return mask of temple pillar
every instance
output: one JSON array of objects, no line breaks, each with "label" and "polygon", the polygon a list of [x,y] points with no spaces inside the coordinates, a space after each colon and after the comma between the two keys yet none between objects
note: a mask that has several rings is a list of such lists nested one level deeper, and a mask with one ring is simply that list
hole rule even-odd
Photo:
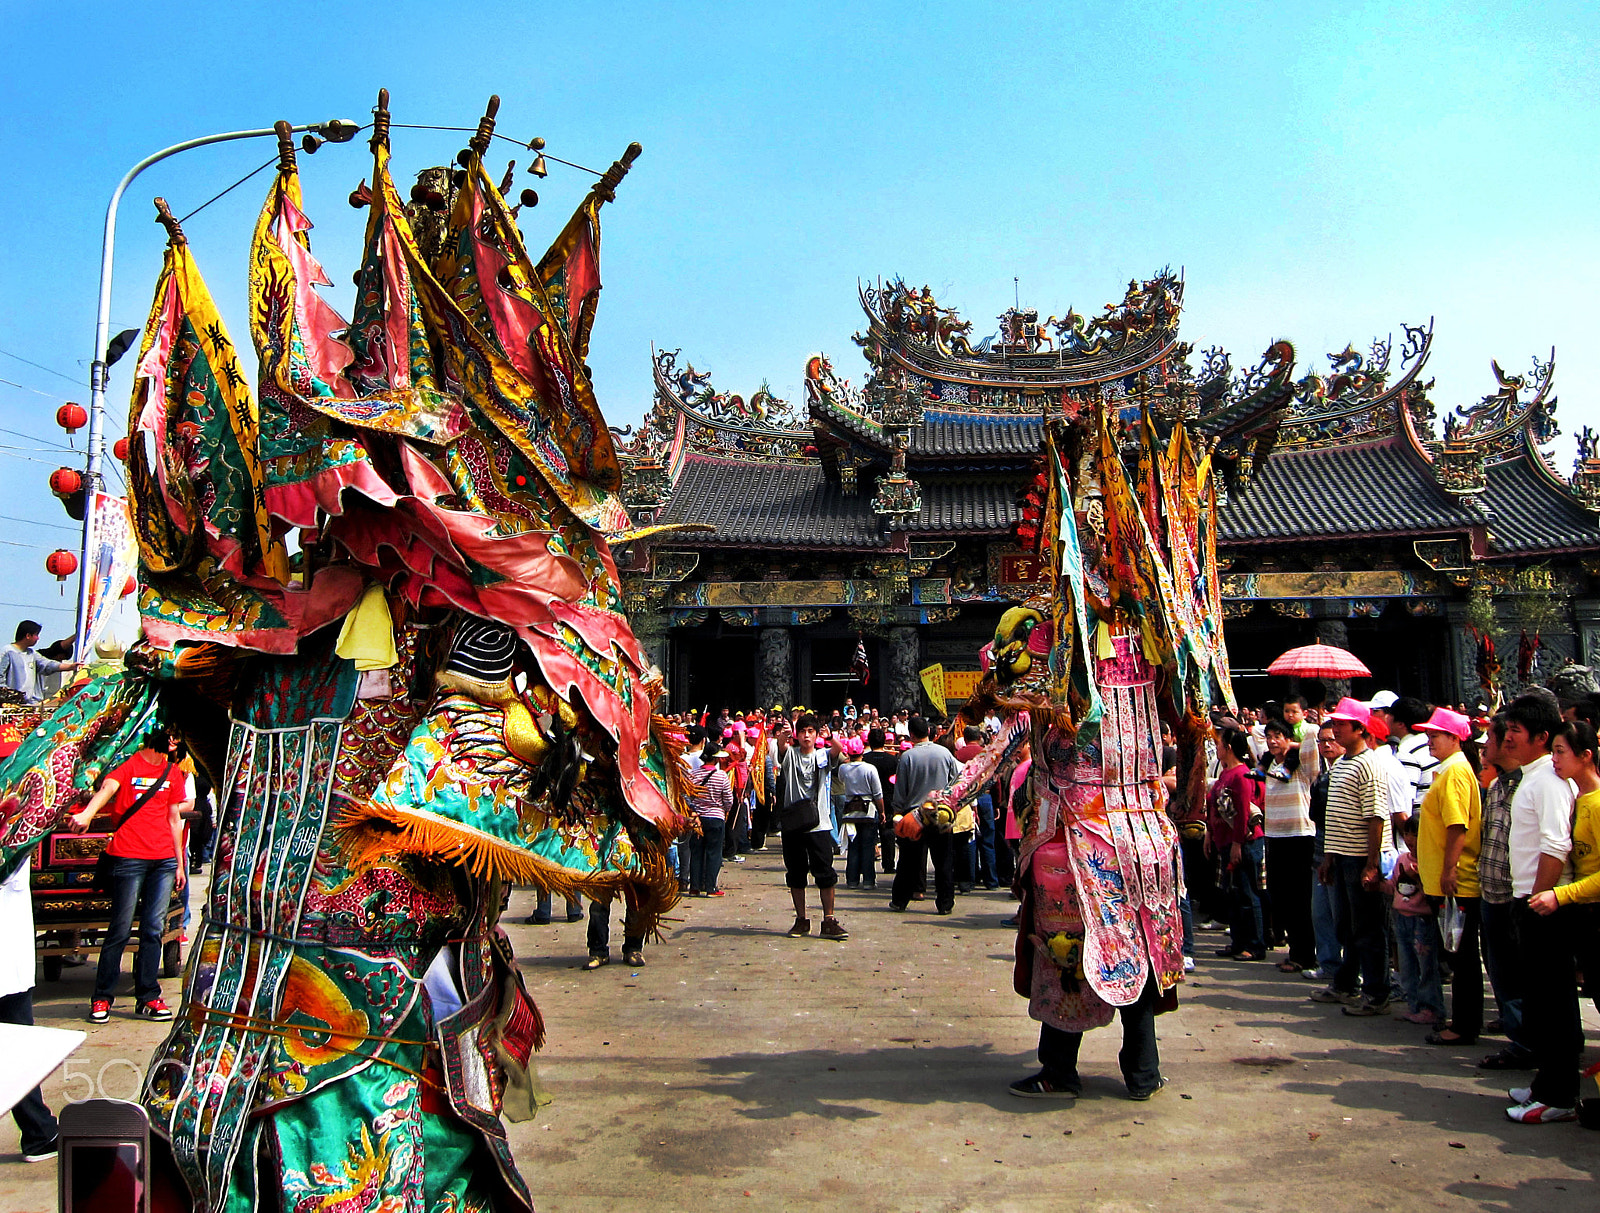
[{"label": "temple pillar", "polygon": [[1477,644],[1469,632],[1467,623],[1469,604],[1463,601],[1453,601],[1445,603],[1448,622],[1449,654],[1447,669],[1447,685],[1443,690],[1448,702],[1464,702],[1471,705],[1484,697],[1477,671]]},{"label": "temple pillar", "polygon": [[769,711],[777,704],[787,708],[794,704],[794,656],[791,628],[777,626],[764,626],[758,630],[758,664],[756,686],[757,704],[761,709]]},{"label": "temple pillar", "polygon": [[[1342,618],[1329,618],[1320,618],[1315,621],[1314,635],[1317,642],[1348,651],[1350,646],[1346,621]],[[1350,681],[1346,679],[1322,679],[1327,698],[1332,701],[1348,696],[1350,692]]]},{"label": "temple pillar", "polygon": [[912,626],[895,626],[889,630],[889,668],[886,682],[889,712],[908,709],[918,713],[924,710],[919,677],[920,647],[917,629]]}]

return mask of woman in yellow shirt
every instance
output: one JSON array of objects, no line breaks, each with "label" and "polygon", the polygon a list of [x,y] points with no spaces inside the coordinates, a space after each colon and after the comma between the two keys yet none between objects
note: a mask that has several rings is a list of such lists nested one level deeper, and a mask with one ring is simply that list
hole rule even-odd
[{"label": "woman in yellow shirt", "polygon": [[1556,774],[1571,781],[1578,791],[1572,826],[1570,859],[1573,871],[1572,880],[1532,895],[1528,907],[1542,916],[1557,915],[1577,968],[1583,975],[1583,991],[1600,1009],[1600,769],[1596,769],[1600,751],[1595,728],[1581,720],[1564,724],[1553,736],[1552,759]]},{"label": "woman in yellow shirt", "polygon": [[1561,907],[1600,904],[1600,812],[1600,772],[1597,768],[1596,731],[1584,722],[1571,722],[1556,733],[1552,748],[1552,760],[1556,774],[1571,781],[1579,793],[1573,820],[1571,860],[1574,874],[1572,881],[1533,895],[1529,907],[1544,916],[1554,913]]},{"label": "woman in yellow shirt", "polygon": [[1440,707],[1417,728],[1427,735],[1430,753],[1438,763],[1431,785],[1420,806],[1417,862],[1423,890],[1438,912],[1446,897],[1453,897],[1464,924],[1453,967],[1451,1024],[1426,1035],[1427,1043],[1446,1046],[1472,1045],[1483,1025],[1483,979],[1480,949],[1480,909],[1477,867],[1481,824],[1481,795],[1476,772],[1463,747],[1471,732],[1470,720],[1464,715]]}]

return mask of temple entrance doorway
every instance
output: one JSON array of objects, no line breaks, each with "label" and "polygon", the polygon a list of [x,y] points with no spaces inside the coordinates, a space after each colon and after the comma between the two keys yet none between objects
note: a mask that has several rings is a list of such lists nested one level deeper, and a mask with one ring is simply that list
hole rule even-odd
[{"label": "temple entrance doorway", "polygon": [[693,711],[697,716],[707,709],[714,720],[724,707],[744,713],[755,708],[757,645],[754,629],[720,629],[715,625],[704,625],[700,628],[674,632],[672,666],[672,711]]},{"label": "temple entrance doorway", "polygon": [[845,698],[851,698],[858,709],[875,700],[880,678],[879,645],[874,637],[864,638],[871,676],[865,687],[851,665],[858,640],[853,636],[831,638],[811,637],[809,648],[809,675],[805,705],[823,716],[843,709]]}]

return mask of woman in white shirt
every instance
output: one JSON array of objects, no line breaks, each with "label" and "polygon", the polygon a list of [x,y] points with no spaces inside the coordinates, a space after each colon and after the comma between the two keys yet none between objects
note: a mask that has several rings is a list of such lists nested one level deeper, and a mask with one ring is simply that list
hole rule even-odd
[{"label": "woman in white shirt", "polygon": [[1290,725],[1275,719],[1264,725],[1265,753],[1262,758],[1267,881],[1273,919],[1288,937],[1289,955],[1277,968],[1290,973],[1317,967],[1316,946],[1312,921],[1313,859],[1316,829],[1310,815],[1311,789],[1319,770],[1316,729],[1306,726],[1303,740],[1295,742]]}]

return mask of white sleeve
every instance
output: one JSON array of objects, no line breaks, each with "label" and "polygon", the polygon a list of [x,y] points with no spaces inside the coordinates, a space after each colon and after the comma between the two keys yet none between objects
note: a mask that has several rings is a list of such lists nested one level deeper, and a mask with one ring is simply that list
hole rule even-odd
[{"label": "white sleeve", "polygon": [[1574,800],[1568,782],[1556,779],[1541,781],[1541,786],[1536,789],[1536,806],[1539,828],[1541,854],[1565,860],[1571,852],[1571,824]]}]

